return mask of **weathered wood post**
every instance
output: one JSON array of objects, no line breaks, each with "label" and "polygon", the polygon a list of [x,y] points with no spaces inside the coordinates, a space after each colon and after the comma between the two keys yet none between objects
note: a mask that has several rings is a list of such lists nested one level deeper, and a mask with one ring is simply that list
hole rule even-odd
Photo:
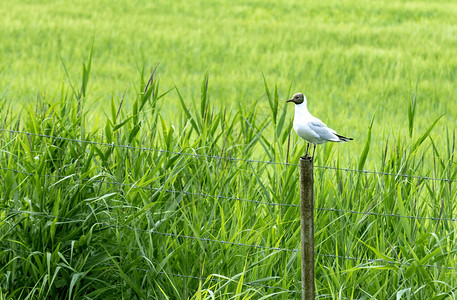
[{"label": "weathered wood post", "polygon": [[302,300],[315,300],[314,262],[314,204],[313,181],[313,158],[307,155],[300,158],[300,201],[301,229],[301,266],[302,288]]}]

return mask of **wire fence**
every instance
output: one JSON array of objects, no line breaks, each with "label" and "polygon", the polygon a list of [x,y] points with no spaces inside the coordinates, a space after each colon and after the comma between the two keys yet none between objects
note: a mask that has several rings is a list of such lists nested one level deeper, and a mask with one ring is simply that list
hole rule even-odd
[{"label": "wire fence", "polygon": [[[232,279],[233,277],[226,276],[217,274],[211,274],[207,277],[200,276],[200,277],[189,275],[178,274],[160,271],[155,270],[157,269],[137,268],[131,268],[134,270],[145,272],[153,272],[164,275],[169,276],[192,279],[203,281],[209,280],[212,281],[219,281],[227,278],[232,281],[238,284],[239,282]],[[276,287],[262,284],[257,282],[243,282],[244,285],[261,287],[267,289],[271,289],[280,290],[284,292],[293,293],[302,293],[296,290],[291,290],[280,287]],[[28,251],[19,249],[15,249],[3,247],[0,246],[0,250],[24,253],[30,255],[43,254],[38,251]],[[109,264],[109,266],[114,266],[116,265]]]},{"label": "wire fence", "polygon": [[[210,274],[207,276],[200,276],[186,275],[167,272],[159,271],[155,269],[139,268],[132,268],[132,270],[140,271],[148,273],[152,272],[166,276],[178,277],[178,278],[195,280],[202,281],[211,281],[215,282],[224,281],[229,281],[239,285],[240,282],[234,279],[235,275],[230,277],[225,275],[217,274]],[[301,291],[297,290],[292,290],[284,288],[277,286],[272,286],[264,284],[257,282],[243,282],[242,284],[247,286],[251,286],[258,287],[270,290],[278,290],[285,293],[294,294],[301,294]],[[0,250],[3,250],[7,252],[17,252],[24,253],[30,255],[42,255],[43,253],[39,251],[28,251],[19,249],[15,249],[3,247],[0,246]],[[332,295],[318,295],[317,298],[319,299],[332,298]],[[339,299],[349,299],[356,300],[358,299],[343,297],[340,296]],[[107,266],[112,267],[116,265],[108,264]]]},{"label": "wire fence", "polygon": [[[154,269],[140,268],[132,268],[132,270],[135,270],[150,273],[148,272],[152,272],[163,275],[168,276],[191,279],[195,280],[204,281],[208,280],[213,281],[227,280],[235,282],[237,284],[240,282],[232,279],[234,276],[229,277],[224,275],[216,274],[211,274],[207,277],[201,276],[200,277],[189,275],[178,274],[160,271]],[[243,285],[256,286],[267,289],[273,289],[278,290],[289,293],[302,293],[297,290],[291,290],[280,287],[271,286],[263,284],[256,282],[243,282]],[[17,252],[24,253],[30,255],[43,254],[38,251],[28,251],[19,249],[15,249],[3,247],[0,246],[0,250],[3,250],[7,252]],[[108,266],[116,266],[111,264]]]},{"label": "wire fence", "polygon": [[[299,249],[292,249],[273,247],[268,247],[252,244],[237,243],[228,241],[205,238],[184,235],[178,234],[174,234],[152,230],[147,230],[124,226],[110,224],[99,222],[98,225],[111,228],[131,230],[139,232],[162,235],[174,238],[182,238],[186,239],[225,244],[229,245],[263,249],[264,250],[295,252],[299,252]],[[134,270],[148,272],[156,272],[163,275],[196,280],[213,281],[228,280],[238,284],[239,282],[227,276],[216,274],[212,274],[206,277],[201,276],[199,277],[191,275],[178,274],[143,268],[133,268]],[[360,258],[337,255],[329,254],[316,253],[315,255],[324,257],[335,258],[354,261],[359,261],[364,264],[359,267],[365,267],[369,264],[376,264],[380,263],[385,264],[411,266],[413,263],[391,261],[383,259],[376,259]],[[54,219],[60,219],[71,222],[84,222],[87,220],[79,219],[75,219],[63,217],[28,211],[22,211],[10,209],[5,209],[8,211],[19,214],[25,214]],[[286,289],[281,287],[267,285],[256,282],[243,282],[243,285],[260,287],[261,288],[272,290],[272,289],[291,294],[300,294],[302,291]],[[39,251],[27,251],[25,250],[0,247],[1,250],[14,252],[15,251],[34,255],[41,254]],[[423,264],[424,267],[451,270],[456,272],[457,268]],[[332,298],[335,296],[329,295],[317,295],[317,299]],[[338,296],[338,299],[357,299]]]},{"label": "wire fence", "polygon": [[[201,154],[167,150],[143,147],[138,147],[120,144],[99,142],[87,140],[75,139],[63,137],[44,134],[40,134],[21,131],[5,129],[0,128],[0,132],[9,132],[7,133],[26,135],[61,140],[78,143],[112,147],[120,148],[143,151],[149,151],[172,154],[190,156],[200,158],[205,158],[230,161],[237,161],[249,163],[255,163],[286,166],[299,166],[298,164],[270,161],[248,159],[224,156],[206,155]],[[385,176],[390,176],[417,179],[436,181],[453,182],[457,182],[457,180],[445,178],[438,178],[426,176],[421,176],[398,173],[393,173],[376,171],[359,169],[341,168],[329,166],[321,166],[317,165],[313,167],[329,170],[336,170],[357,173],[373,174]]]},{"label": "wire fence", "polygon": [[[135,228],[127,226],[116,225],[100,222],[96,224],[108,228],[113,228],[160,235],[178,239],[198,240],[203,242],[218,243],[228,245],[255,248],[264,250],[280,252],[281,251],[297,253],[299,249],[291,249],[275,247],[269,247],[253,244],[238,243],[222,240],[198,237],[186,235]],[[354,257],[330,254],[326,254],[315,252],[316,256],[362,262],[358,267],[366,267],[370,264],[398,265],[411,266],[411,262],[401,262],[379,258],[380,259],[374,259]],[[144,268],[133,268],[134,270],[146,272],[156,272],[163,275],[202,281],[218,281],[222,280],[231,281],[237,284],[240,282],[230,277],[218,274],[211,274],[206,277],[171,273]],[[37,212],[9,209],[4,210],[17,214],[26,214],[44,218],[59,219],[69,222],[85,222],[88,220],[82,219],[76,219],[51,215]],[[286,289],[281,287],[262,284],[258,282],[243,282],[243,285],[253,286],[270,290],[278,290],[284,293],[295,294],[301,294],[302,291]],[[34,255],[41,254],[39,251],[30,251],[8,248],[0,246],[0,250],[15,252],[15,251]],[[424,264],[420,264],[423,267],[457,271],[457,268],[443,266]],[[335,298],[331,295],[317,295],[316,299]],[[358,300],[342,296],[338,296],[338,299],[349,299]]]},{"label": "wire fence", "polygon": [[[124,229],[143,233],[147,233],[165,236],[177,239],[182,238],[180,239],[196,240],[204,242],[216,243],[234,246],[246,247],[278,252],[282,251],[287,252],[298,253],[300,249],[293,249],[277,247],[271,247],[253,244],[240,243],[210,238],[198,237],[188,235],[157,231],[152,229],[150,230],[131,227],[129,226],[117,225],[101,222],[97,222],[94,224],[107,228]],[[385,264],[409,266],[413,263],[389,260],[381,258],[376,259],[355,257],[321,253],[315,252],[315,255],[324,257],[335,258],[353,261],[360,261],[364,263],[383,263]],[[76,219],[51,215],[39,212],[35,212],[31,211],[10,209],[6,208],[5,211],[17,214],[23,214],[52,219],[59,219],[70,222],[81,223],[87,222],[87,219]],[[457,270],[457,268],[444,266],[422,264],[424,267],[441,269],[452,270]]]},{"label": "wire fence", "polygon": [[[172,273],[168,272],[158,271],[154,269],[140,268],[132,268],[132,270],[140,271],[148,273],[152,272],[166,276],[178,277],[178,278],[195,280],[202,281],[211,281],[215,282],[222,281],[229,281],[239,285],[239,281],[233,279],[235,276],[230,277],[225,275],[217,274],[210,274],[207,276],[199,276],[187,275]],[[301,291],[297,290],[293,290],[287,289],[277,286],[273,286],[267,285],[257,282],[244,282],[241,284],[249,286],[254,286],[270,290],[278,290],[285,293],[296,294],[301,294]],[[3,250],[7,252],[17,252],[24,253],[30,255],[42,255],[43,253],[39,251],[28,251],[19,249],[15,249],[3,247],[0,246],[0,250]],[[319,295],[315,298],[322,299],[335,297],[331,295]],[[353,298],[343,297],[340,296],[339,299],[347,299],[358,300]],[[116,265],[109,264],[108,266],[112,267]]]},{"label": "wire fence", "polygon": [[[131,183],[117,182],[101,179],[89,179],[79,177],[75,174],[64,176],[34,173],[23,170],[1,167],[0,170],[31,176],[37,176],[58,179],[69,179],[142,189],[164,193],[180,194],[204,198],[210,198],[231,201],[239,201],[275,207],[295,208],[299,209],[299,204],[267,202],[259,200],[201,193],[170,189],[158,188]],[[121,148],[139,151],[148,151],[201,158],[272,165],[289,166],[299,166],[297,164],[222,156],[208,155],[142,147],[75,139],[43,134],[39,134],[21,131],[0,129],[0,131],[16,135],[23,135],[68,141],[77,143]],[[293,249],[277,247],[271,247],[255,244],[251,244],[189,235],[137,228],[101,222],[95,224],[107,228],[113,228],[163,236],[175,239],[196,240],[201,242],[222,244],[231,246],[246,247],[269,251],[292,253],[298,253],[300,249]],[[382,213],[371,211],[356,211],[356,210],[316,207],[315,210],[347,214],[359,214],[364,215],[419,220],[442,221],[456,222],[457,218],[445,217],[435,217],[413,216],[388,213]],[[388,260],[384,258],[377,258],[355,257],[315,252],[315,256],[359,262],[364,267],[370,264],[378,264],[402,266],[411,266],[414,262],[419,265],[419,261],[402,261]],[[321,169],[343,171],[355,173],[372,174],[383,176],[392,176],[396,178],[406,178],[423,180],[440,181],[452,183],[457,182],[457,180],[424,176],[419,176],[397,173],[392,173],[325,166],[314,166]],[[42,218],[57,219],[73,223],[86,222],[86,219],[76,219],[52,215],[45,213],[7,208],[3,210],[15,214],[24,214]],[[277,290],[287,293],[301,293],[301,291],[266,285],[258,282],[245,282],[242,284]],[[157,272],[164,275],[197,280],[209,279],[191,275],[160,272]],[[456,271],[455,267],[425,264],[421,264],[423,267]],[[150,272],[156,272],[156,270],[141,268],[134,268],[139,271]],[[0,247],[5,251],[28,251],[23,250]],[[321,295],[316,298],[330,298],[330,295]],[[208,280],[220,280],[217,278],[211,278]],[[350,299],[343,297],[337,297],[341,299]]]},{"label": "wire fence", "polygon": [[[157,188],[133,184],[116,182],[97,179],[98,180],[84,178],[80,178],[75,176],[64,176],[41,174],[36,174],[32,173],[9,168],[0,167],[0,170],[8,171],[22,174],[30,176],[36,176],[60,179],[64,178],[97,183],[115,185],[148,190],[162,192],[192,196],[196,196],[204,198],[212,198],[217,199],[239,201],[253,203],[260,205],[276,206],[283,207],[293,207],[298,209],[300,206],[296,204],[268,202],[250,199],[246,199],[238,197],[234,197],[218,195],[214,195],[203,193],[197,193],[180,190]],[[374,216],[378,216],[419,220],[444,221],[456,222],[457,218],[441,217],[428,217],[404,215],[397,214],[381,213],[369,211],[358,211],[345,209],[341,209],[318,207],[313,208],[319,211],[326,211],[353,214],[357,214]]]}]

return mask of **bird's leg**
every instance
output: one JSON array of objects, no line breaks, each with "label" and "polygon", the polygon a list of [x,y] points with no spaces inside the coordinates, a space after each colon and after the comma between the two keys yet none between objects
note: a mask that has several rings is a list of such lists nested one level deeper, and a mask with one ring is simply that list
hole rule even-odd
[{"label": "bird's leg", "polygon": [[306,141],[307,145],[305,155],[300,158],[304,159],[308,159],[309,157],[308,153],[309,147],[309,143],[307,142]]},{"label": "bird's leg", "polygon": [[316,146],[316,144],[314,144],[313,153],[312,157],[314,161],[314,157]]}]

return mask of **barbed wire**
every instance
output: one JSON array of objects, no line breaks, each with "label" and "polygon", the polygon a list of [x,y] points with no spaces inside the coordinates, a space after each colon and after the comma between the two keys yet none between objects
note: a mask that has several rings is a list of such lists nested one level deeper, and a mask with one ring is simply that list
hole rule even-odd
[{"label": "barbed wire", "polygon": [[[227,276],[218,274],[211,274],[205,278],[204,276],[199,277],[190,275],[179,274],[168,272],[158,271],[157,273],[163,275],[189,279],[198,280],[222,281],[224,278],[228,278],[231,281],[238,284],[239,281],[234,280]],[[267,289],[276,289],[285,292],[295,294],[301,294],[301,291],[297,290],[293,290],[287,289],[280,287],[267,285],[256,282],[243,282],[243,285],[256,286]],[[30,254],[44,254],[40,251],[28,251],[19,249],[15,249],[3,247],[0,246],[0,250]],[[149,272],[156,272],[156,270],[143,268],[131,268],[138,271]],[[327,298],[332,297],[331,295],[316,295],[316,298]],[[217,278],[208,278],[212,275],[217,275]],[[351,299],[353,298],[339,297],[339,299]],[[107,266],[116,266],[111,264]]]},{"label": "barbed wire", "polygon": [[[109,184],[114,185],[124,186],[132,188],[137,188],[155,191],[159,192],[176,193],[192,196],[197,196],[207,198],[214,198],[218,199],[239,201],[253,203],[260,205],[264,205],[284,207],[292,207],[299,208],[300,206],[296,204],[283,203],[267,202],[243,198],[218,195],[212,195],[204,193],[197,193],[180,190],[167,189],[144,186],[139,186],[135,184],[123,183],[101,180],[83,179],[71,176],[39,174],[35,174],[14,169],[0,167],[0,170],[15,172],[30,176],[34,176],[47,177],[59,179],[66,178],[72,178],[75,180],[83,180],[83,181]],[[314,207],[315,210],[345,213],[378,216],[400,218],[404,218],[418,220],[444,221],[457,222],[457,218],[439,217],[432,217],[412,216],[395,214],[381,213],[367,211],[363,212],[359,211],[344,209],[325,208],[321,207]]]},{"label": "barbed wire", "polygon": [[[135,228],[130,226],[116,225],[101,222],[97,222],[94,224],[109,228],[124,229],[138,232],[149,233],[176,238],[180,238],[199,241],[223,244],[227,245],[238,246],[267,250],[289,252],[296,253],[301,252],[297,249],[293,249],[276,247],[270,247],[254,244],[239,243],[222,240],[185,235],[159,231],[152,229],[151,230]],[[330,254],[326,254],[315,252],[316,256],[335,258],[354,261],[361,261],[365,263],[380,263],[411,266],[413,263],[392,261],[381,258],[376,259],[345,256]],[[51,215],[43,213],[5,208],[4,211],[8,211],[19,214],[23,213],[40,217],[55,219],[60,219],[73,222],[87,222],[83,219],[76,219]],[[421,266],[432,268],[451,270],[456,271],[457,268],[444,266],[440,266],[425,264],[421,264]]]},{"label": "barbed wire", "polygon": [[[192,153],[144,147],[139,147],[127,145],[111,143],[98,142],[87,140],[82,140],[50,135],[33,133],[21,131],[0,128],[0,132],[7,132],[16,134],[20,134],[63,140],[73,142],[112,147],[144,151],[151,151],[155,152],[189,156],[222,160],[233,161],[238,161],[250,163],[257,163],[273,165],[290,166],[299,166],[299,164],[270,161],[248,159],[232,157],[211,155],[207,155]],[[316,165],[313,167],[328,170],[344,171],[354,173],[376,174],[377,175],[390,176],[425,180],[451,182],[457,182],[457,180],[444,178],[438,178],[426,176],[410,175],[406,174],[385,172],[376,171],[359,169],[343,168]]]},{"label": "barbed wire", "polygon": [[457,218],[448,218],[446,217],[442,218],[434,217],[430,217],[412,216],[395,214],[381,213],[372,212],[368,211],[366,212],[362,212],[358,211],[341,209],[325,208],[317,207],[316,210],[328,211],[339,212],[355,214],[371,215],[376,216],[383,216],[387,217],[404,218],[418,220],[424,220],[443,221],[447,221],[456,222]]},{"label": "barbed wire", "polygon": [[[167,272],[160,271],[156,273],[164,275],[196,280],[202,280],[219,281],[225,279],[222,277],[228,278],[235,283],[239,283],[239,281],[232,280],[227,276],[218,274],[218,278],[208,278],[209,276],[205,278],[203,276],[199,277],[196,276],[179,274]],[[286,292],[296,294],[300,294],[302,291],[285,289],[281,287],[276,287],[263,284],[256,282],[243,282],[244,285],[257,286],[268,289],[277,289]],[[3,247],[0,246],[0,250],[25,253],[28,254],[44,254],[40,251],[27,251],[19,249],[15,249]],[[152,269],[138,268],[131,268],[138,271],[149,272],[155,272],[157,271]],[[326,298],[331,297],[330,295],[317,295],[316,298]],[[350,299],[344,297],[339,299]],[[108,265],[111,266],[116,266],[114,265]],[[217,275],[215,274],[209,274],[212,275]]]},{"label": "barbed wire", "polygon": [[249,202],[262,205],[280,206],[289,207],[299,207],[299,205],[293,204],[283,203],[265,202],[256,200],[246,199],[238,197],[234,197],[218,195],[212,195],[204,193],[197,193],[180,190],[165,189],[161,188],[157,188],[145,186],[141,186],[131,183],[123,183],[110,181],[100,180],[99,179],[95,180],[84,178],[78,178],[70,175],[68,176],[59,175],[35,174],[29,172],[12,169],[8,168],[0,167],[0,170],[15,172],[30,176],[36,176],[54,178],[58,179],[67,178],[72,178],[75,180],[81,180],[90,182],[103,183],[112,185],[116,185],[129,187],[161,192],[176,193],[192,196],[198,196],[208,198],[215,198],[227,200],[233,200],[238,201]]},{"label": "barbed wire", "polygon": [[[238,281],[231,279],[227,276],[223,275],[219,275],[218,278],[207,278],[188,275],[179,274],[160,271],[158,273],[156,270],[143,268],[131,268],[134,270],[146,272],[156,272],[159,274],[170,276],[199,280],[205,280],[218,281],[223,280],[223,277],[228,278],[235,283],[239,283]],[[296,290],[291,290],[280,287],[276,287],[263,284],[256,282],[243,282],[243,285],[256,286],[267,289],[275,289],[290,293],[302,293]],[[0,246],[0,250],[10,251],[14,251],[28,254],[44,254],[40,251],[27,251],[19,249],[15,249],[3,247]],[[116,266],[114,265],[108,265],[111,266]],[[209,274],[212,275],[217,275],[215,274]]]},{"label": "barbed wire", "polygon": [[[265,164],[287,166],[299,166],[299,164],[277,162],[210,155],[201,155],[201,154],[133,146],[74,139],[56,136],[19,131],[2,129],[0,127],[1,132],[8,132],[16,134],[22,134],[88,144],[144,151],[152,151],[162,153],[191,156],[192,157]],[[292,249],[276,247],[269,247],[260,245],[234,242],[209,238],[192,236],[161,231],[141,229],[127,226],[116,225],[100,222],[96,225],[113,228],[130,230],[160,235],[178,239],[180,238],[199,241],[245,247],[255,248],[264,250],[279,251],[298,253],[299,249]],[[269,202],[217,195],[213,195],[202,193],[196,193],[180,190],[164,189],[110,181],[85,179],[72,177],[76,180],[80,180],[145,189],[159,192],[176,193],[187,195],[211,198],[249,202],[258,204],[285,207],[298,207],[300,205]],[[406,178],[451,182],[457,182],[457,180],[424,176],[419,176],[403,174],[344,168],[340,168],[328,166],[313,166],[316,168],[331,170],[399,177]],[[352,210],[338,209],[317,207],[316,210],[356,214],[413,219],[419,220],[448,221],[457,221],[457,218],[444,218],[413,216],[407,216],[395,214],[379,213],[367,211],[363,212]],[[386,260],[381,258],[377,259],[363,258],[319,253],[315,253],[316,256],[341,259],[354,261],[358,261],[369,264],[378,263],[411,266],[413,263]],[[87,220],[79,219],[75,219],[51,215],[44,213],[21,210],[4,209],[14,213],[22,213],[40,217],[60,219],[70,222],[86,222]],[[24,171],[0,167],[2,170],[20,173],[30,176],[42,176],[54,178],[60,178],[71,177],[74,175],[66,176],[62,176],[43,174],[35,174]],[[287,289],[265,285],[255,282],[243,282],[244,285],[258,286],[267,289],[277,289],[289,293],[301,293],[300,291]],[[195,276],[162,272],[157,272],[161,274],[184,278],[203,280],[203,278]],[[420,264],[420,266],[431,268],[443,269],[456,271],[457,268],[452,267],[424,264]],[[0,249],[16,251],[27,252],[23,250],[0,247]],[[135,270],[148,272],[155,271],[150,269],[134,268]],[[321,295],[316,298],[327,298],[333,296],[327,295]],[[349,299],[351,298],[339,297],[339,299]],[[206,278],[212,280],[219,280],[214,278]]]},{"label": "barbed wire", "polygon": [[[206,278],[202,276],[200,277],[190,275],[178,274],[169,272],[157,271],[153,269],[139,268],[131,268],[138,271],[149,272],[156,272],[163,275],[196,280],[200,280],[221,281],[227,278],[235,283],[239,284],[239,281],[234,280],[229,277],[225,275],[215,274],[209,274]],[[289,293],[295,294],[299,294],[302,292],[298,290],[291,290],[276,286],[271,286],[263,284],[256,282],[243,282],[243,285],[256,286],[267,289],[274,289]],[[0,246],[0,250],[30,254],[43,254],[43,251],[29,251],[18,249],[14,249]],[[332,297],[331,295],[316,295],[316,298],[327,298]],[[339,297],[339,299],[349,299],[358,300],[356,299],[343,297]],[[212,278],[214,277],[208,278],[213,275],[217,275],[217,278]],[[107,266],[116,266],[111,264]]]}]

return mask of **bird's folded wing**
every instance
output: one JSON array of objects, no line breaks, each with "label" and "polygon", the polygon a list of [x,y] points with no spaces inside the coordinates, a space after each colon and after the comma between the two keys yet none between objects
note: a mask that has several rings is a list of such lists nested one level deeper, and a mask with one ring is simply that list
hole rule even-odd
[{"label": "bird's folded wing", "polygon": [[336,134],[336,131],[330,128],[319,119],[315,118],[313,121],[309,122],[311,124],[316,127],[323,127],[330,131],[331,132],[335,134]]},{"label": "bird's folded wing", "polygon": [[318,134],[321,139],[332,140],[338,140],[337,136],[335,134],[337,133],[332,129],[328,128],[323,122],[319,120],[314,120],[316,121],[309,122],[308,125],[312,131],[313,130],[316,134]]}]

